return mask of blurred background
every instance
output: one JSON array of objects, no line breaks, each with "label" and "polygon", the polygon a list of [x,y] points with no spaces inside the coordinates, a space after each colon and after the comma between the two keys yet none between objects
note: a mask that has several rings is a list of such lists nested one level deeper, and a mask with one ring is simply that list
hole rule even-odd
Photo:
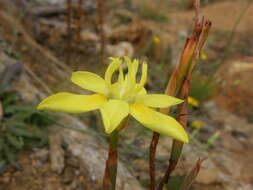
[{"label": "blurred background", "polygon": [[[109,61],[108,57],[120,57],[127,56],[147,61],[149,68],[149,77],[146,86],[150,92],[163,93],[169,78],[179,59],[186,40],[192,30],[195,14],[192,0],[96,0],[0,0],[0,189],[7,190],[100,190],[106,156],[107,144],[99,114],[95,112],[78,115],[57,114],[37,111],[36,106],[41,99],[56,92],[65,91],[88,93],[70,83],[71,72],[78,70],[86,70],[103,75]],[[207,158],[191,190],[253,190],[253,35],[253,0],[201,0],[201,14],[213,24],[206,44],[202,51],[193,75],[190,87],[188,132],[192,142],[185,146],[183,156],[169,184],[173,190],[177,190],[181,180],[191,169],[199,158]],[[119,148],[120,156],[120,166],[117,190],[137,190],[148,189],[148,148],[153,133],[131,120],[121,137]],[[171,144],[171,139],[163,137],[159,141],[157,161],[157,174],[161,177],[168,162]]]}]

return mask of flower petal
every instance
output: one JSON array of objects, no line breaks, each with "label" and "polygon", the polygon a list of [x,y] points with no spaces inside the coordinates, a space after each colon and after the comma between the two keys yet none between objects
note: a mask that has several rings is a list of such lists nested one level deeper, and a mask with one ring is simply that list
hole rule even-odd
[{"label": "flower petal", "polygon": [[129,113],[129,107],[128,103],[124,102],[124,101],[112,99],[105,103],[100,109],[104,126],[105,128],[106,133],[110,134],[112,132],[118,127],[121,122]]},{"label": "flower petal", "polygon": [[120,66],[122,61],[121,60],[120,58],[111,58],[113,57],[110,58],[111,62],[107,69],[105,73],[105,81],[109,84],[111,84],[112,75],[118,70]]},{"label": "flower petal", "polygon": [[140,104],[132,104],[130,107],[130,113],[132,116],[146,127],[154,131],[167,136],[171,137],[175,139],[183,142],[188,143],[188,136],[186,132],[182,126],[173,118],[171,117],[156,111],[144,105]]},{"label": "flower petal", "polygon": [[164,108],[178,104],[182,103],[183,101],[183,100],[170,96],[163,94],[142,94],[137,96],[136,97],[136,103],[144,104],[144,105],[156,108]]},{"label": "flower petal", "polygon": [[89,111],[97,109],[103,104],[107,101],[105,97],[104,96],[99,94],[89,95],[79,95],[66,92],[61,92],[48,97],[41,102],[37,107],[37,109],[42,110],[46,110],[63,112],[70,113],[80,113]]},{"label": "flower petal", "polygon": [[147,92],[145,88],[143,86],[138,92],[137,94],[142,95],[148,94],[147,93]]},{"label": "flower petal", "polygon": [[142,65],[142,73],[140,81],[140,85],[143,86],[144,86],[147,80],[147,72],[148,66],[146,62],[143,62]]},{"label": "flower petal", "polygon": [[83,88],[88,90],[106,95],[108,92],[108,86],[104,79],[98,75],[94,73],[82,71],[78,71],[73,73],[72,74],[71,81],[77,85]]}]

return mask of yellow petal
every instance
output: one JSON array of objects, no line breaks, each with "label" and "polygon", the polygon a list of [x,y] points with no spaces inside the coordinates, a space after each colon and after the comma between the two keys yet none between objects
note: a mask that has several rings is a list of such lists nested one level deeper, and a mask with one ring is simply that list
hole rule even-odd
[{"label": "yellow petal", "polygon": [[120,58],[112,58],[111,56],[110,60],[111,58],[111,62],[107,69],[105,73],[105,81],[109,84],[111,84],[112,74],[113,76],[114,72],[118,70],[120,66],[122,61],[121,60]]},{"label": "yellow petal", "polygon": [[148,67],[147,63],[143,62],[142,65],[142,73],[140,83],[141,86],[144,86],[146,82],[147,78],[147,71]]},{"label": "yellow petal", "polygon": [[156,111],[144,105],[140,104],[132,104],[130,107],[130,113],[132,116],[146,127],[154,131],[172,138],[183,142],[188,143],[188,136],[181,124],[171,117]]},{"label": "yellow petal", "polygon": [[112,99],[105,103],[100,109],[104,126],[105,128],[105,132],[109,134],[115,130],[119,126],[121,122],[129,113],[129,107],[128,103],[124,102],[124,101]]},{"label": "yellow petal", "polygon": [[153,37],[153,39],[154,43],[159,44],[161,41],[159,37],[157,36]]},{"label": "yellow petal", "polygon": [[122,83],[124,80],[123,68],[121,67],[119,67],[119,71],[118,82]]},{"label": "yellow petal", "polygon": [[145,104],[147,106],[153,107],[156,108],[164,108],[178,104],[179,104],[183,102],[183,100],[170,96],[163,94],[144,94],[136,96],[136,100],[135,101],[136,103]]},{"label": "yellow petal", "polygon": [[189,96],[187,100],[189,104],[195,107],[199,107],[199,101],[194,98],[190,96]]},{"label": "yellow petal", "polygon": [[144,61],[142,64],[142,73],[141,77],[140,82],[135,85],[135,92],[139,92],[144,86],[146,82],[147,78],[147,72],[148,66]]},{"label": "yellow petal", "polygon": [[129,79],[131,83],[131,84],[135,84],[136,82],[136,75],[138,71],[139,63],[137,59],[134,59],[132,62],[129,57],[125,56],[124,58],[128,65],[128,71]]},{"label": "yellow petal", "polygon": [[196,120],[192,122],[191,121],[191,125],[192,127],[200,129],[201,128],[204,126],[204,122],[200,120]]},{"label": "yellow petal", "polygon": [[[143,87],[142,86],[141,90],[139,90],[137,94],[142,95],[148,94],[147,93],[147,92],[145,88]],[[138,88],[138,87],[137,86],[137,88]]]},{"label": "yellow petal", "polygon": [[72,74],[71,81],[77,85],[83,88],[88,90],[106,95],[108,92],[108,86],[103,78],[98,75],[94,73],[82,71],[78,71],[73,73]]},{"label": "yellow petal", "polygon": [[208,58],[206,54],[202,52],[200,54],[200,59],[205,60]]},{"label": "yellow petal", "polygon": [[37,109],[42,110],[46,110],[63,112],[70,113],[80,113],[89,111],[97,109],[103,104],[107,101],[105,97],[104,96],[99,94],[89,95],[79,95],[66,92],[61,92],[48,97],[41,102],[37,107]]}]

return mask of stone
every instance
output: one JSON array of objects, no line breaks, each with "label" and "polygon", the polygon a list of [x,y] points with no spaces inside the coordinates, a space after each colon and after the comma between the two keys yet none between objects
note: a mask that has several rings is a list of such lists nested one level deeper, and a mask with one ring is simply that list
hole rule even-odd
[{"label": "stone", "polygon": [[131,43],[127,42],[121,42],[115,45],[107,45],[106,50],[106,51],[110,56],[117,57],[122,57],[127,56],[131,58],[132,58],[134,53],[134,49]]},{"label": "stone", "polygon": [[33,154],[34,159],[37,159],[43,163],[45,163],[48,159],[49,155],[49,151],[46,149],[40,149]]},{"label": "stone", "polygon": [[218,181],[219,179],[219,171],[214,169],[202,168],[201,169],[196,179],[196,182],[201,183],[207,185]]},{"label": "stone", "polygon": [[81,30],[80,37],[81,35],[81,40],[91,42],[98,42],[99,41],[99,37],[97,36],[98,35],[92,32],[87,30],[83,30],[82,32]]}]

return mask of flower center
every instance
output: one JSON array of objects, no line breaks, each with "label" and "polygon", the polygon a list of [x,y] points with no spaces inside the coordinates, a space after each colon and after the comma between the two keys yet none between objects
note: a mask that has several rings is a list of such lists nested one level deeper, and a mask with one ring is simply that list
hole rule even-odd
[{"label": "flower center", "polygon": [[[118,58],[112,58],[112,62],[109,66],[107,70],[105,75],[105,79],[109,85],[110,91],[108,98],[118,99],[126,101],[129,103],[134,103],[136,95],[137,95],[143,90],[147,77],[147,65],[144,61],[142,64],[142,73],[140,81],[136,82],[136,76],[138,71],[139,63],[137,60],[132,61],[127,57],[125,57],[124,60],[127,65],[128,71],[124,76],[122,65],[122,60]],[[119,71],[118,78],[118,80],[114,83],[112,83],[112,75],[117,71]]]}]

